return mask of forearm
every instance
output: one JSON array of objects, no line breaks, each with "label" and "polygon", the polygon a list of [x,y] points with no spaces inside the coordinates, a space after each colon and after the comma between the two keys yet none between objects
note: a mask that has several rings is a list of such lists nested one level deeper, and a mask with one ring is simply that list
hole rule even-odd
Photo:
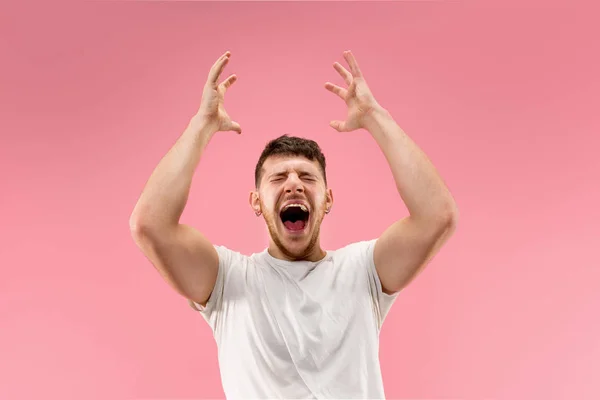
[{"label": "forearm", "polygon": [[389,163],[399,194],[407,207],[411,217],[418,219],[436,219],[454,217],[457,212],[456,205],[452,196],[436,169],[425,154],[398,125],[387,111],[383,108],[379,108],[365,120],[365,128],[375,139]]},{"label": "forearm", "polygon": [[154,170],[146,184],[130,218],[131,227],[174,225],[178,224],[187,202],[194,173],[205,149],[216,129],[203,121],[194,116],[185,130],[173,146],[161,160]]}]

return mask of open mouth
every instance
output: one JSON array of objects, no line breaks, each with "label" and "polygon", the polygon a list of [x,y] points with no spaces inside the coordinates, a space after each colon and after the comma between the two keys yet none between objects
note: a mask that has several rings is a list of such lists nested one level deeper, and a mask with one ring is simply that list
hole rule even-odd
[{"label": "open mouth", "polygon": [[295,232],[300,232],[304,230],[308,223],[310,213],[307,207],[301,204],[290,204],[283,208],[280,214],[281,221],[288,231]]}]

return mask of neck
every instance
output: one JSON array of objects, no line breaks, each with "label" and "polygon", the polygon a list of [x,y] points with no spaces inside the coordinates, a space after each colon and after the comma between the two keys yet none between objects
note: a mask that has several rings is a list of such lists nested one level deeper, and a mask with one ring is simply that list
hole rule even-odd
[{"label": "neck", "polygon": [[268,249],[269,254],[273,257],[279,259],[287,261],[307,261],[314,262],[322,260],[327,254],[327,252],[321,248],[319,240],[316,242],[312,249],[307,252],[300,254],[295,254],[291,253],[285,249],[282,249],[271,239]]}]

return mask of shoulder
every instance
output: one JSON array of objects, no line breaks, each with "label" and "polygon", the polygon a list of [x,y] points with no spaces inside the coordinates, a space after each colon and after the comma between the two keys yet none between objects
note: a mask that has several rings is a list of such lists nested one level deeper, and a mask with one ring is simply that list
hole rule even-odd
[{"label": "shoulder", "polygon": [[333,263],[345,274],[353,273],[363,277],[365,273],[371,274],[374,269],[374,260],[373,256],[374,252],[374,247],[377,239],[370,239],[350,243],[332,252]]},{"label": "shoulder", "polygon": [[334,252],[337,257],[341,259],[351,259],[356,261],[365,262],[370,262],[372,257],[374,247],[377,239],[369,239],[367,240],[359,241],[348,244],[338,249]]},{"label": "shoulder", "polygon": [[219,255],[219,259],[220,267],[223,268],[241,267],[248,263],[252,256],[249,256],[222,244],[214,244],[213,246]]},{"label": "shoulder", "polygon": [[190,304],[195,310],[200,311],[208,318],[212,313],[213,309],[221,307],[221,303],[229,297],[234,296],[242,289],[246,273],[249,257],[222,244],[212,244],[218,255],[218,270],[215,284],[212,291],[206,306],[203,306],[190,300]]},{"label": "shoulder", "polygon": [[219,264],[218,273],[222,279],[225,286],[244,279],[249,269],[248,266],[254,263],[252,256],[250,256],[232,248],[222,244],[213,244],[214,247],[218,254]]}]

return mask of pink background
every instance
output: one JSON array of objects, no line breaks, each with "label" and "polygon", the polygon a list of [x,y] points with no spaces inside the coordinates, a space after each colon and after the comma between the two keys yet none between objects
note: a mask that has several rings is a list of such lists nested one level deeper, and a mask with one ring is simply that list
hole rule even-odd
[{"label": "pink background", "polygon": [[385,323],[381,339],[381,362],[388,398],[458,399],[600,399],[600,248],[599,79],[597,10],[579,4],[504,2],[456,2],[308,3],[93,2],[56,5],[6,4],[0,14],[0,134],[0,247],[0,399],[101,399],[222,398],[216,348],[208,325],[161,279],[130,238],[128,219],[147,178],[195,112],[209,67],[225,50],[233,51],[224,77],[235,72],[239,78],[227,95],[226,108],[245,133],[220,132],[209,146],[196,175],[183,221],[201,229],[212,241],[246,253],[262,250],[268,241],[264,222],[254,216],[247,203],[256,161],[266,141],[286,132],[319,141],[328,160],[328,176],[337,202],[324,224],[322,242],[328,250],[378,235],[396,219],[406,215],[384,157],[367,131],[339,135],[327,123],[346,116],[343,102],[322,87],[327,80],[342,83],[332,66],[347,48],[354,53],[377,99],[433,160],[458,202],[461,217],[457,233],[421,276],[399,298]]}]

